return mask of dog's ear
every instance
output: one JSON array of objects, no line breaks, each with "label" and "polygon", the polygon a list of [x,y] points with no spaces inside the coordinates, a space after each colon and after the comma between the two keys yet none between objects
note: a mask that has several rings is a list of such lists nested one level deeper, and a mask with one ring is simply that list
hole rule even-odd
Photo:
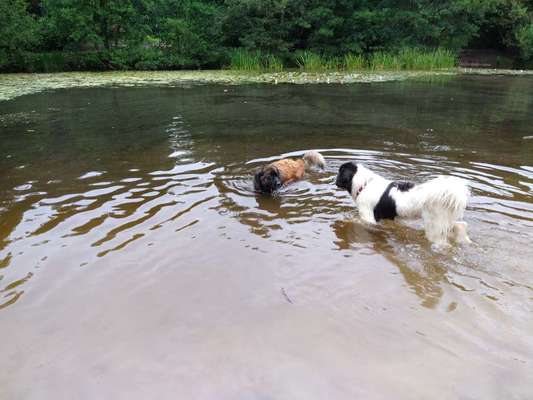
[{"label": "dog's ear", "polygon": [[257,191],[261,191],[261,177],[262,177],[264,173],[262,169],[258,169],[254,175],[254,189]]},{"label": "dog's ear", "polygon": [[354,162],[349,162],[342,164],[339,170],[336,180],[336,186],[342,189],[347,190],[351,195],[352,187],[352,181],[353,177],[357,172],[357,164]]}]

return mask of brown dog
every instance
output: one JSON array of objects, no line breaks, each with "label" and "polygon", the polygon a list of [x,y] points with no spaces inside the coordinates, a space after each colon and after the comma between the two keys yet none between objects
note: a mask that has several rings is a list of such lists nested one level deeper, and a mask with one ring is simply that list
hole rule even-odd
[{"label": "brown dog", "polygon": [[321,168],[325,168],[325,161],[322,155],[315,151],[309,151],[304,154],[303,158],[299,159],[292,159],[288,158],[276,161],[262,167],[259,171],[255,173],[254,180],[254,187],[256,191],[263,193],[270,194],[278,190],[283,186],[302,179],[306,170],[312,166],[318,166]]}]

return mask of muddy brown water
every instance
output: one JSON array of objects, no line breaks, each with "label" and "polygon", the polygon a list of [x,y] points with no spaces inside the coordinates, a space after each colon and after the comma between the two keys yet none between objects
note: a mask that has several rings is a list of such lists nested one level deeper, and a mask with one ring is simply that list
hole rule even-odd
[{"label": "muddy brown water", "polygon": [[[532,399],[533,387],[533,77],[459,76],[446,79],[353,85],[185,85],[181,87],[72,88],[27,95],[0,104],[0,399],[391,399]],[[474,193],[466,214],[473,245],[436,251],[426,242],[419,222],[383,224],[369,228],[360,222],[348,195],[334,188],[335,174],[342,161],[357,160],[389,178],[422,181],[440,173],[467,178]],[[284,156],[297,156],[307,149],[321,149],[329,164],[325,172],[311,171],[306,180],[287,187],[275,198],[257,196],[252,192],[251,171],[260,164]]]}]

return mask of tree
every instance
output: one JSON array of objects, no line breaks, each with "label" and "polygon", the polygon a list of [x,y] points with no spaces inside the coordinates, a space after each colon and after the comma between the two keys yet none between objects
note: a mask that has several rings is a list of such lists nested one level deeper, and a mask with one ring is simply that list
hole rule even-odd
[{"label": "tree", "polygon": [[91,47],[98,50],[103,48],[109,50],[113,47],[128,44],[141,42],[149,31],[149,27],[145,23],[143,12],[147,8],[142,0],[131,1],[115,0],[45,0],[42,5],[46,11],[42,24],[44,34],[48,47],[59,49],[68,48],[80,49],[86,47]]},{"label": "tree", "polygon": [[[366,54],[378,51],[395,51],[404,47],[443,47],[457,51],[469,47],[489,48],[503,50],[520,55],[522,59],[533,58],[533,0],[238,0],[0,0],[0,68],[30,60],[28,53],[54,54],[60,65],[73,65],[77,68],[94,65],[110,68],[150,68],[221,67],[226,54],[234,48],[270,53],[289,60],[297,50],[308,50],[330,57],[338,57],[348,53]],[[80,56],[75,62],[59,62],[64,54]],[[85,56],[96,62],[82,63]],[[47,57],[36,54],[35,59]]]},{"label": "tree", "polygon": [[193,64],[202,65],[207,65],[214,62],[219,58],[222,45],[220,28],[221,20],[221,6],[213,1],[185,0],[161,0],[152,6],[152,10],[156,15],[151,19],[157,21],[154,25],[154,32],[160,39],[163,47],[172,55],[189,61]]},{"label": "tree", "polygon": [[23,0],[4,0],[0,2],[0,68],[8,64],[15,55],[38,44],[39,39],[36,28],[35,20],[27,13],[26,4]]}]

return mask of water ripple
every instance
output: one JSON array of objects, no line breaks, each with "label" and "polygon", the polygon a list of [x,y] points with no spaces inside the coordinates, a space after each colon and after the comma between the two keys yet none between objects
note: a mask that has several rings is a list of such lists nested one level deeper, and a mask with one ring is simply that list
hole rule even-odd
[{"label": "water ripple", "polygon": [[[85,258],[103,258],[126,251],[130,248],[149,244],[156,232],[169,230],[180,236],[193,229],[201,231],[207,223],[202,216],[212,212],[229,221],[218,229],[220,237],[229,238],[235,235],[233,220],[253,236],[237,234],[244,247],[267,253],[294,249],[319,252],[341,251],[347,258],[354,251],[367,256],[383,255],[397,266],[414,292],[423,298],[423,305],[434,307],[443,294],[442,284],[447,283],[461,290],[474,290],[495,301],[502,302],[501,281],[489,282],[493,273],[505,275],[505,268],[518,269],[524,256],[532,257],[529,243],[533,237],[533,212],[532,199],[533,173],[529,167],[514,168],[478,162],[460,163],[441,156],[361,150],[342,149],[321,149],[329,164],[324,171],[313,170],[306,174],[306,179],[283,188],[276,196],[259,195],[253,190],[252,175],[257,166],[284,157],[300,157],[304,150],[220,166],[213,162],[198,161],[187,162],[177,156],[176,164],[167,169],[144,171],[139,168],[128,168],[121,174],[89,170],[67,186],[74,189],[69,192],[53,190],[55,182],[40,183],[35,181],[13,187],[13,193],[31,190],[47,189],[26,194],[24,200],[16,196],[19,206],[8,208],[9,216],[3,223],[0,269],[5,270],[3,283],[4,307],[13,303],[24,293],[21,289],[34,274],[32,262],[21,269],[20,264],[29,261],[24,249],[28,246],[62,246],[84,248]],[[418,222],[403,224],[387,223],[371,228],[359,223],[350,196],[334,187],[335,175],[340,165],[347,160],[356,160],[388,178],[422,181],[438,174],[447,174],[461,177],[469,181],[473,194],[466,216],[475,242],[473,249],[459,249],[452,255],[437,255],[428,247]],[[513,235],[514,245],[522,246],[522,254],[517,257],[500,251],[497,244],[507,236]],[[459,264],[485,273],[468,278],[457,268]],[[305,271],[300,271],[303,280],[308,279]],[[9,267],[18,263],[17,272]],[[434,265],[431,273],[426,265]],[[498,268],[489,267],[498,263]]]}]

